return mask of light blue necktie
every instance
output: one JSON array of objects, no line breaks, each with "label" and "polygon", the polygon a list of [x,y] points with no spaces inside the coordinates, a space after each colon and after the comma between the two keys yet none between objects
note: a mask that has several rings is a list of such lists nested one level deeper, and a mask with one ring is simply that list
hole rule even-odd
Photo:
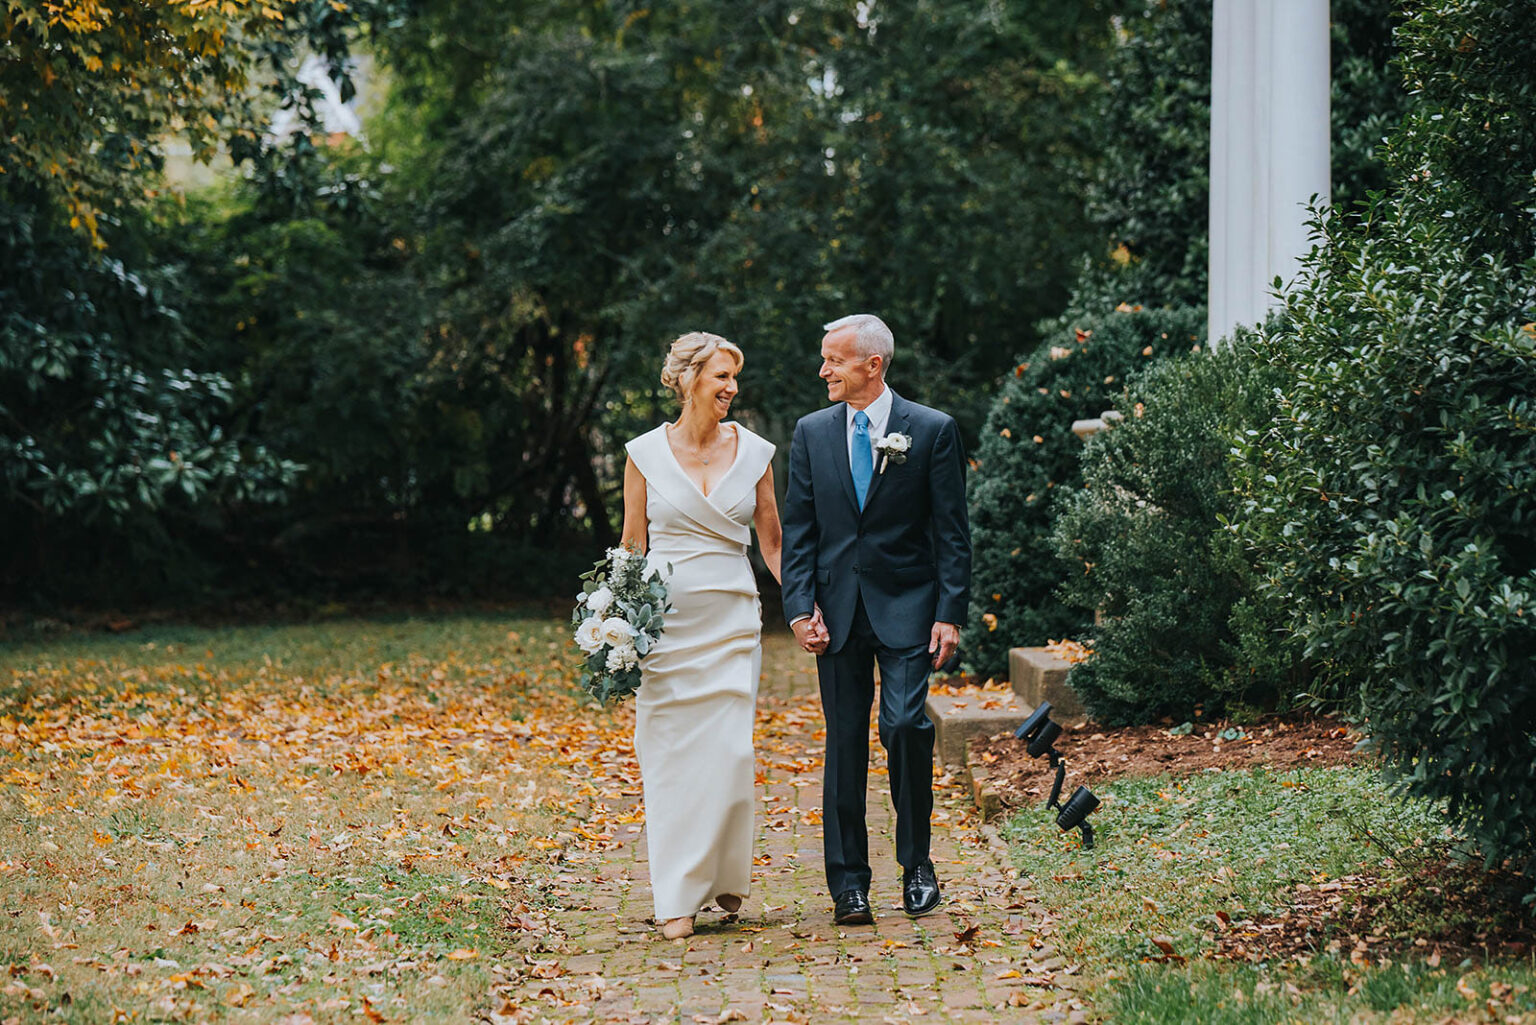
[{"label": "light blue necktie", "polygon": [[862,511],[873,474],[873,462],[869,431],[869,418],[863,410],[855,412],[853,420],[855,425],[851,453],[851,472],[859,507]]}]

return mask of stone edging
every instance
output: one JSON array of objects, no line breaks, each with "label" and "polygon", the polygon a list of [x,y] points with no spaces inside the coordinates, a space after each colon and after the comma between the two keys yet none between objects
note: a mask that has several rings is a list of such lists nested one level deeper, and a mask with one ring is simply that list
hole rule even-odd
[{"label": "stone edging", "polygon": [[[1003,808],[1000,795],[992,783],[988,768],[973,752],[969,740],[965,746],[965,768],[970,784],[971,796],[984,823],[988,823],[1002,814]],[[996,830],[986,826],[984,830],[995,834]]]}]

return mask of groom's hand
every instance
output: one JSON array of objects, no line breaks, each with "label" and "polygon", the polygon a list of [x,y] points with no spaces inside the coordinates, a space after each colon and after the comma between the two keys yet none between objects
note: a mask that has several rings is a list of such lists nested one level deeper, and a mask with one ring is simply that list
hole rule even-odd
[{"label": "groom's hand", "polygon": [[825,624],[821,609],[818,604],[814,609],[812,622],[814,646],[811,653],[818,655],[824,654],[830,645],[830,634]]},{"label": "groom's hand", "polygon": [[829,645],[830,636],[825,626],[819,607],[816,607],[812,617],[801,619],[792,625],[797,641],[804,651],[818,656],[824,653]]},{"label": "groom's hand", "polygon": [[935,622],[932,628],[929,649],[933,655],[932,666],[937,669],[947,663],[957,650],[959,637],[959,627],[955,624]]}]

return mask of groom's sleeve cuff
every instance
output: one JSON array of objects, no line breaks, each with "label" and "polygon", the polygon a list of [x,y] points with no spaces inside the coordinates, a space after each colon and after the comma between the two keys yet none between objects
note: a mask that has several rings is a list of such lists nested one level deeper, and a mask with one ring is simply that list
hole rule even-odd
[{"label": "groom's sleeve cuff", "polygon": [[812,616],[807,614],[802,614],[802,615],[795,617],[789,624],[791,628],[795,625],[802,621],[808,620],[812,618]]}]

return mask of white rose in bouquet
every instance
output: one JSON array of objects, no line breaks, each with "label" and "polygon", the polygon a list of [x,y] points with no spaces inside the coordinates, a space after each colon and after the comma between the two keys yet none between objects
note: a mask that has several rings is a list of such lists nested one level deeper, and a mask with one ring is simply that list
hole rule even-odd
[{"label": "white rose in bouquet", "polygon": [[601,627],[601,633],[603,642],[615,648],[630,646],[635,635],[634,629],[626,619],[615,616],[603,620]]},{"label": "white rose in bouquet", "polygon": [[593,617],[585,620],[578,625],[575,634],[576,642],[583,652],[590,655],[600,650],[604,643],[601,618]]},{"label": "white rose in bouquet", "polygon": [[606,586],[601,586],[586,596],[585,604],[588,609],[598,617],[602,617],[608,612],[614,601],[614,593]]}]

